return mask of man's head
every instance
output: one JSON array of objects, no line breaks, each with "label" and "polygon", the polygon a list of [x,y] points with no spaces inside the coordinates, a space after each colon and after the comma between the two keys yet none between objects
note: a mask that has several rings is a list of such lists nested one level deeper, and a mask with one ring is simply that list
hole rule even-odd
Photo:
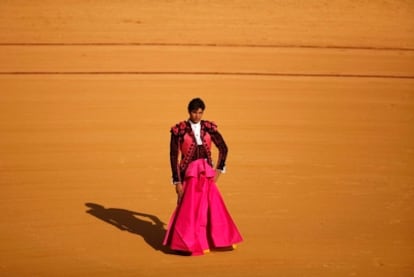
[{"label": "man's head", "polygon": [[196,123],[200,122],[203,115],[203,113],[205,109],[205,105],[203,101],[199,98],[194,98],[189,102],[188,106],[189,118],[192,122]]}]

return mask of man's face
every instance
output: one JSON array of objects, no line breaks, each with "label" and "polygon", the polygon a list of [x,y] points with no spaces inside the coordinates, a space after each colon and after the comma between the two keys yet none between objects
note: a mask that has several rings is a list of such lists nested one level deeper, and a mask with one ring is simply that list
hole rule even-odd
[{"label": "man's face", "polygon": [[199,109],[191,111],[190,110],[189,116],[190,118],[189,119],[194,123],[199,123],[197,122],[201,121],[203,114],[204,111],[200,108]]}]

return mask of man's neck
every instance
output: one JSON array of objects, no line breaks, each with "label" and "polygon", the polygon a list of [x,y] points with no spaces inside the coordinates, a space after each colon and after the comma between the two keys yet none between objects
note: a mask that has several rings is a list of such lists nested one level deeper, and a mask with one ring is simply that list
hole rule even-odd
[{"label": "man's neck", "polygon": [[200,124],[201,121],[195,122],[194,122],[189,119],[190,124],[194,124],[195,125]]}]

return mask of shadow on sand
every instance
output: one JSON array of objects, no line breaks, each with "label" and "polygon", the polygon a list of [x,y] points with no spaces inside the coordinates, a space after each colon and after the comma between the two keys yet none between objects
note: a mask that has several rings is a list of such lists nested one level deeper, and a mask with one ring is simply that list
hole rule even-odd
[{"label": "shadow on sand", "polygon": [[86,212],[118,228],[118,229],[142,236],[145,241],[155,250],[168,254],[173,254],[173,252],[163,245],[162,242],[166,232],[164,226],[166,225],[159,218],[153,215],[117,208],[106,208],[100,204],[92,203],[84,203],[89,208]]}]

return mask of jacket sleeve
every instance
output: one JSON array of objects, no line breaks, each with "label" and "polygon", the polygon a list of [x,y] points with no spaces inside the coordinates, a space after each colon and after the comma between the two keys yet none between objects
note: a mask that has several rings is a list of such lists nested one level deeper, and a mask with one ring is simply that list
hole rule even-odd
[{"label": "jacket sleeve", "polygon": [[172,174],[172,178],[173,184],[181,183],[181,180],[178,157],[179,159],[179,148],[180,150],[179,143],[179,135],[175,133],[173,129],[171,130],[170,149],[170,161]]},{"label": "jacket sleeve", "polygon": [[212,130],[211,128],[210,135],[211,137],[213,142],[216,146],[218,148],[219,154],[217,165],[217,169],[220,170],[224,172],[225,170],[225,164],[228,152],[228,148],[222,136],[218,130],[217,131],[217,127],[214,123]]}]

